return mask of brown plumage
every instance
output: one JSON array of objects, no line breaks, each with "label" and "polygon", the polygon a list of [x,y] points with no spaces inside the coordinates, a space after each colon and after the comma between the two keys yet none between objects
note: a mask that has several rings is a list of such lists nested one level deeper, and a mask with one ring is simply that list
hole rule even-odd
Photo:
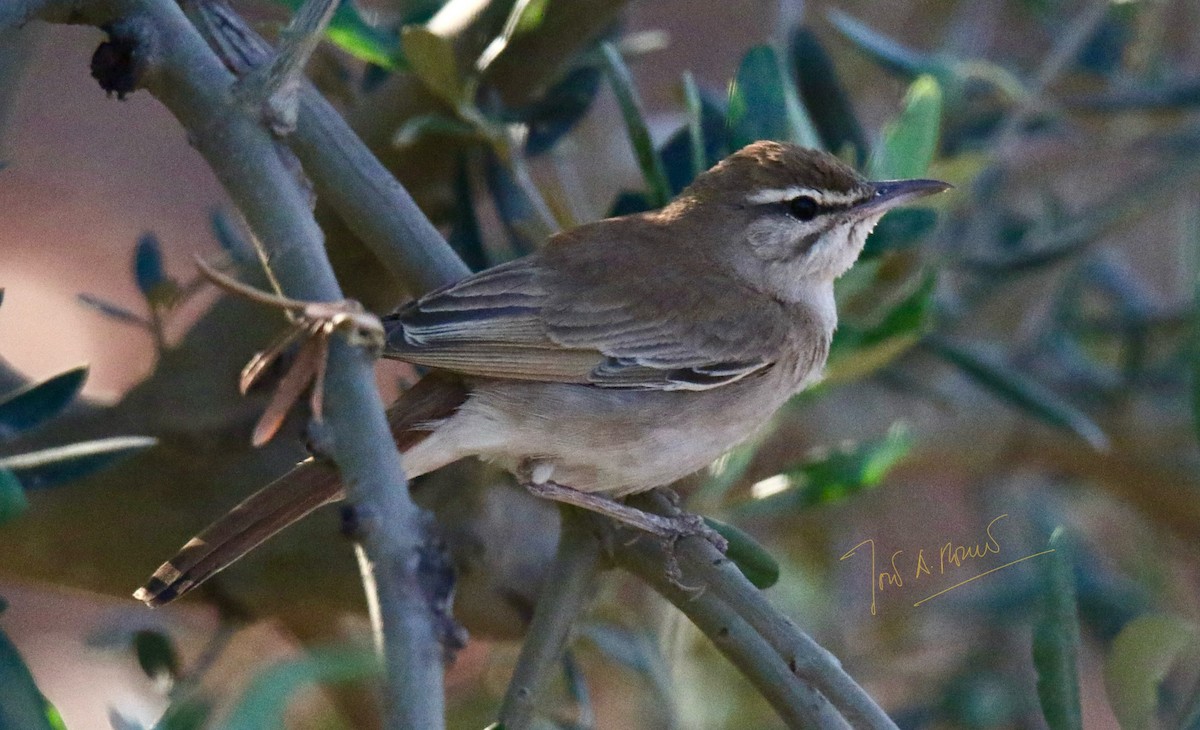
[{"label": "brown plumage", "polygon": [[[387,356],[437,369],[395,405],[402,422],[396,434],[410,478],[470,455],[492,460],[521,477],[536,492],[584,505],[663,534],[671,529],[610,499],[669,483],[701,468],[755,431],[789,398],[821,374],[836,321],[832,284],[856,259],[871,228],[890,207],[947,187],[933,181],[869,183],[831,155],[782,143],[760,142],[745,148],[702,175],[672,203],[658,211],[587,224],[555,236],[541,251],[425,295],[386,319]],[[276,531],[338,495],[336,483],[304,465],[246,501],[162,568],[137,597],[155,605],[185,591]]]}]

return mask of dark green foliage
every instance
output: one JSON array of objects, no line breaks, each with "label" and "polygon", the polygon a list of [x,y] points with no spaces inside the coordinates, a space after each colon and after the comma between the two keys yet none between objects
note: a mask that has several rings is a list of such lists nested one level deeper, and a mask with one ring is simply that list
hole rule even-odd
[{"label": "dark green foliage", "polygon": [[23,513],[28,508],[28,501],[25,495],[23,486],[18,478],[9,470],[0,468],[0,526]]},{"label": "dark green foliage", "polygon": [[24,662],[8,637],[0,630],[0,728],[7,730],[60,730],[63,726],[61,718],[38,689]]},{"label": "dark green foliage", "polygon": [[131,638],[131,643],[140,667],[147,676],[153,679],[162,676],[172,679],[179,675],[180,667],[180,661],[172,641],[168,636],[158,631],[150,630],[140,630],[135,632]]},{"label": "dark green foliage", "polygon": [[276,663],[257,673],[228,717],[224,726],[224,730],[264,730],[281,726],[284,711],[290,698],[304,686],[320,683],[338,683],[358,681],[377,676],[382,669],[374,652],[364,649],[326,648],[311,651],[307,656]]},{"label": "dark green foliage", "polygon": [[[683,190],[695,178],[697,166],[704,171],[724,158],[730,151],[727,139],[724,110],[721,104],[696,87],[696,106],[695,118],[689,118],[689,122],[665,140],[659,151],[673,196]],[[698,149],[694,146],[692,130],[698,127],[701,145]]]},{"label": "dark green foliage", "polygon": [[705,516],[704,521],[708,526],[727,540],[728,546],[726,557],[735,564],[749,582],[759,589],[769,588],[777,583],[780,575],[780,566],[767,550],[750,535],[736,526]]},{"label": "dark green foliage", "polygon": [[936,277],[932,272],[927,272],[916,284],[910,292],[894,304],[873,323],[843,322],[835,333],[828,360],[826,380],[832,383],[840,383],[870,374],[887,364],[916,344],[928,328]]},{"label": "dark green foliage", "polygon": [[911,433],[905,425],[897,423],[880,439],[840,447],[789,469],[779,475],[789,484],[784,490],[761,499],[739,505],[738,513],[745,515],[781,515],[839,502],[880,484],[885,476],[910,452],[915,442]]},{"label": "dark green foliage", "polygon": [[119,462],[156,444],[155,438],[127,436],[108,438],[56,447],[0,458],[0,468],[10,470],[26,489],[46,488],[81,478]]},{"label": "dark green foliage", "polygon": [[1052,534],[1049,548],[1055,551],[1043,563],[1044,594],[1042,612],[1034,627],[1032,652],[1034,665],[1038,675],[1037,690],[1043,714],[1050,730],[1082,730],[1079,690],[1078,669],[1078,651],[1080,641],[1074,582],[1068,549],[1061,526]]},{"label": "dark green foliage", "polygon": [[852,102],[837,76],[834,64],[814,32],[806,26],[800,26],[792,34],[789,50],[791,64],[803,106],[807,109],[824,148],[839,154],[848,147],[854,151],[853,160],[860,166],[865,163],[869,149],[868,142],[854,110]]},{"label": "dark green foliage", "polygon": [[133,261],[133,272],[134,280],[142,294],[149,300],[153,299],[157,290],[168,280],[164,268],[160,242],[153,233],[145,233],[138,240],[135,246]]},{"label": "dark green foliage", "polygon": [[937,212],[927,208],[905,208],[891,212],[881,220],[867,241],[862,254],[862,260],[870,260],[891,251],[905,250],[918,246],[933,230],[937,222]]},{"label": "dark green foliage", "polygon": [[516,110],[510,114],[515,119],[526,123],[529,129],[524,151],[533,157],[547,152],[584,117],[597,93],[602,77],[602,70],[596,64],[583,64],[572,69],[548,89],[544,95],[526,108]]},{"label": "dark green foliage", "polygon": [[536,233],[538,229],[537,215],[525,194],[521,191],[508,168],[499,161],[495,154],[488,150],[483,152],[484,178],[497,213],[506,231],[514,253],[522,255],[532,252],[540,242]]},{"label": "dark green foliage", "polygon": [[811,121],[801,105],[797,91],[788,71],[773,48],[764,45],[751,48],[744,57],[731,86],[727,114],[727,123],[731,149],[735,150],[758,140],[790,141],[809,147],[819,147],[820,143]]},{"label": "dark green foliage", "polygon": [[495,263],[490,259],[485,248],[473,202],[471,181],[465,158],[459,158],[459,170],[454,182],[455,188],[453,222],[447,240],[472,271],[479,271]]},{"label": "dark green foliage", "polygon": [[605,71],[618,101],[634,153],[646,184],[647,194],[652,206],[656,208],[665,205],[671,197],[670,188],[662,161],[653,145],[645,119],[645,115],[628,69],[615,46],[606,42],[601,47]]},{"label": "dark green foliage", "polygon": [[911,79],[920,74],[931,71],[934,65],[933,59],[928,55],[914,50],[886,36],[877,32],[848,14],[838,10],[828,12],[828,19],[845,37],[882,67]]},{"label": "dark green foliage", "polygon": [[[402,69],[405,63],[400,48],[399,35],[396,29],[386,29],[371,25],[360,14],[353,0],[341,0],[331,19],[326,31],[326,36],[330,41],[353,57],[386,69]],[[417,23],[426,21],[432,10],[426,10],[417,15],[411,15],[405,18],[405,23]],[[277,0],[294,11],[299,10],[303,0]]]},{"label": "dark green foliage", "polygon": [[931,351],[956,367],[978,385],[1006,403],[1049,425],[1071,431],[1085,440],[1096,449],[1107,448],[1107,439],[1103,432],[1087,415],[1052,391],[1020,372],[996,354],[986,354],[975,349],[959,346],[940,338],[932,338],[926,341]]},{"label": "dark green foliage", "polygon": [[24,431],[29,430],[59,415],[78,394],[88,374],[87,365],[71,369],[38,383],[29,385],[11,394],[4,396],[0,403],[0,440],[11,438]]}]

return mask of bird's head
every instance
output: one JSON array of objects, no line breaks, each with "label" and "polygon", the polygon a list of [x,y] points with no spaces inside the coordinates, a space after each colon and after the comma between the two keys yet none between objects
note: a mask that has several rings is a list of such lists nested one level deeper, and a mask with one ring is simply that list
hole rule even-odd
[{"label": "bird's head", "polygon": [[831,282],[848,270],[860,254],[868,235],[886,211],[918,198],[946,190],[951,186],[941,181],[920,179],[870,182],[831,154],[786,143],[764,141],[750,144],[699,176],[663,214],[688,218],[706,229],[699,235],[714,242],[732,267],[751,283],[782,297],[818,282]]}]

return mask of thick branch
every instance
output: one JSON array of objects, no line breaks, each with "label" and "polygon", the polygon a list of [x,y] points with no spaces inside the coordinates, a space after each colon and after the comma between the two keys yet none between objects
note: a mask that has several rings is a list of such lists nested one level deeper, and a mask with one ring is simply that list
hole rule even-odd
[{"label": "thick branch", "polygon": [[[706,540],[690,539],[678,543],[675,552],[683,572],[683,582],[688,585],[695,585],[727,604],[764,640],[786,664],[792,674],[822,693],[849,720],[853,727],[876,730],[896,730],[896,725],[874,701],[845,671],[836,657],[818,644],[792,621],[772,606],[763,593],[747,580],[739,569]],[[661,496],[652,494],[640,497],[641,505],[658,513],[675,514],[678,510]],[[618,561],[624,548],[618,547]],[[648,581],[652,576],[637,574]]]},{"label": "thick branch", "polygon": [[[713,593],[705,590],[686,591],[668,577],[664,567],[667,556],[662,547],[645,538],[615,547],[615,558],[618,564],[650,585],[686,615],[713,643],[720,652],[742,672],[791,728],[828,729],[849,727],[827,699],[810,685],[799,680],[782,658],[757,630],[728,603]],[[709,544],[699,538],[688,538],[677,543],[675,549],[680,552],[690,552],[697,543]],[[698,580],[697,571],[685,570],[683,583]]]},{"label": "thick branch", "polygon": [[[113,36],[131,44],[144,64],[140,84],[151,91],[180,121],[261,242],[276,275],[288,295],[307,300],[337,301],[342,295],[324,253],[322,237],[304,197],[277,153],[271,136],[233,103],[230,91],[234,80],[172,0],[111,0],[88,3],[64,0],[41,4],[41,16],[50,21],[82,23],[105,27]],[[326,393],[327,451],[341,470],[348,500],[360,517],[360,534],[378,593],[388,681],[387,726],[434,728],[443,726],[442,655],[433,614],[420,575],[425,520],[408,496],[399,456],[391,440],[382,403],[375,388],[372,357],[365,352],[337,340],[331,348]],[[19,19],[31,6],[0,14],[0,20]]]},{"label": "thick branch", "polygon": [[[395,279],[411,293],[420,293],[463,278],[470,272],[402,186],[349,127],[342,117],[309,82],[303,82],[299,91],[299,110],[296,129],[286,140],[316,186],[320,200],[332,207],[353,233],[361,239]],[[229,68],[239,75],[246,74],[270,58],[271,49],[224,0],[183,0],[181,4]]]},{"label": "thick branch", "polygon": [[568,642],[571,629],[590,596],[600,568],[600,546],[587,518],[578,508],[563,506],[562,530],[558,552],[547,576],[501,708],[499,720],[506,730],[523,730],[531,726],[538,699],[543,694],[548,681],[558,670]]}]

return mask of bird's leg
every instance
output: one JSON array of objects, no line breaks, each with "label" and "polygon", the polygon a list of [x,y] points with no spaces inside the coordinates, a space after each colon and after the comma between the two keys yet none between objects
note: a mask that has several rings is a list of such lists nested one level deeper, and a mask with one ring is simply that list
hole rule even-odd
[{"label": "bird's leg", "polygon": [[681,538],[694,535],[703,537],[724,553],[728,545],[726,540],[707,525],[699,515],[683,513],[668,517],[634,508],[599,494],[588,493],[551,481],[545,464],[526,464],[519,471],[519,480],[528,491],[536,496],[580,507],[609,517],[617,521],[656,536],[666,542],[672,558],[667,571],[678,585],[679,569],[674,560],[674,544]]},{"label": "bird's leg", "polygon": [[664,538],[675,539],[694,534],[703,534],[708,529],[698,515],[681,515],[677,517],[666,517],[633,508],[601,495],[584,492],[549,481],[537,482],[528,479],[524,484],[525,488],[536,496],[584,508],[604,515],[648,533]]}]

